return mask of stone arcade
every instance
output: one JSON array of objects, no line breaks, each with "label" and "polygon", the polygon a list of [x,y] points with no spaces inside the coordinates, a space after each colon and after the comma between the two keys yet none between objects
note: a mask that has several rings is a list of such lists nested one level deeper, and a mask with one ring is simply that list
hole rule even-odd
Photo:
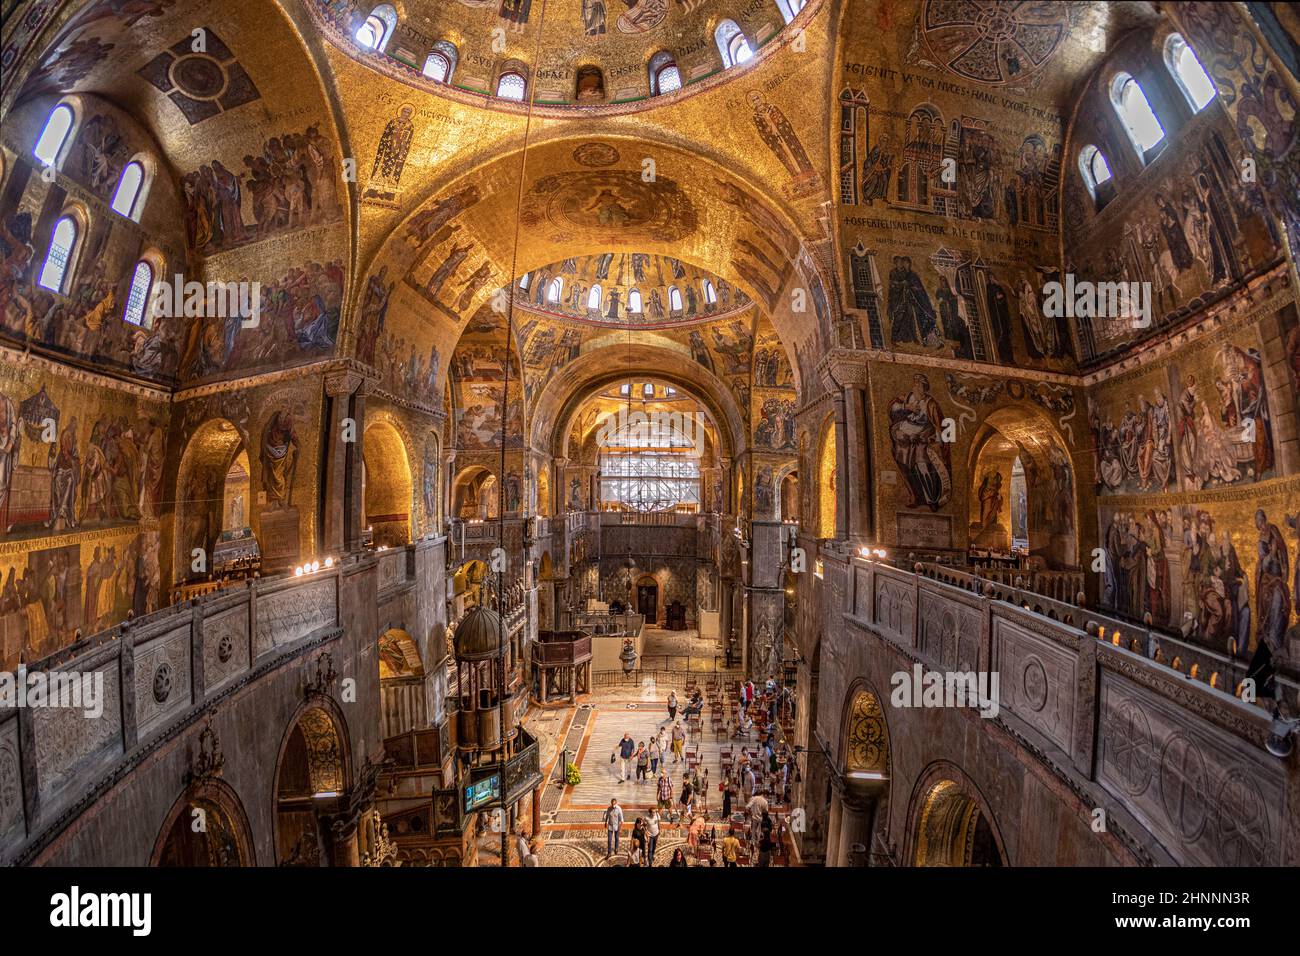
[{"label": "stone arcade", "polygon": [[[18,0],[6,2],[0,60],[0,687],[90,688],[92,703],[56,692],[0,703],[0,863],[25,865],[600,866],[631,864],[634,820],[664,803],[653,863],[722,864],[733,832],[741,866],[1300,865],[1300,767],[1293,751],[1300,679],[1300,381],[1297,20],[1284,4],[787,0],[651,3],[299,0]],[[617,854],[603,818],[615,797],[627,813]],[[624,733],[649,754],[620,761]]]}]

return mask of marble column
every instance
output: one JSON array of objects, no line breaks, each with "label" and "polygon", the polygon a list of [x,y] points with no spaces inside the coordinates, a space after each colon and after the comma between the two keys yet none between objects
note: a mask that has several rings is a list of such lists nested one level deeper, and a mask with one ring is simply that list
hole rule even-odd
[{"label": "marble column", "polygon": [[[874,817],[874,801],[866,802],[849,798],[841,798],[839,802],[840,806],[840,817],[835,861],[833,865],[839,867],[846,867],[865,864],[870,851],[871,830]],[[854,846],[861,846],[862,850],[860,855],[854,851]]]}]

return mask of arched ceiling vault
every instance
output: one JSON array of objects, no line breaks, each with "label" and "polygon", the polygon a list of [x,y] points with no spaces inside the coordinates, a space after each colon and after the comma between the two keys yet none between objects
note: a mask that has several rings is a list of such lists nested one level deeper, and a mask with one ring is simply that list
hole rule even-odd
[{"label": "arched ceiling vault", "polygon": [[[433,341],[444,356],[451,353],[470,318],[492,302],[495,293],[522,274],[567,258],[614,252],[636,252],[671,256],[719,276],[740,289],[769,317],[799,381],[798,349],[828,338],[830,285],[782,203],[711,160],[673,145],[607,137],[568,137],[529,147],[519,210],[518,253],[515,249],[516,204],[519,196],[519,153],[506,154],[445,184],[391,232],[366,270],[376,286],[387,290],[386,328],[403,328],[408,339],[418,335]],[[369,336],[363,289],[358,321],[362,338]],[[647,175],[643,159],[654,157],[653,176]]]},{"label": "arched ceiling vault", "polygon": [[735,459],[748,447],[748,430],[745,416],[726,384],[680,353],[659,347],[634,345],[622,350],[626,363],[622,368],[611,368],[608,356],[596,351],[580,356],[549,381],[536,399],[530,425],[530,445],[555,457],[569,457],[569,436],[574,417],[593,393],[614,383],[627,380],[629,368],[646,370],[643,374],[676,386],[696,399],[705,407],[718,429],[721,442],[720,454]]}]

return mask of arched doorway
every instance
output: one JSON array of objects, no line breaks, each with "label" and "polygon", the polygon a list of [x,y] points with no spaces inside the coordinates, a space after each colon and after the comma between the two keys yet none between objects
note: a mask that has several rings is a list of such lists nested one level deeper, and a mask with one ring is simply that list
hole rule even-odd
[{"label": "arched doorway", "polygon": [[636,579],[633,596],[636,612],[644,616],[647,624],[654,625],[658,623],[661,602],[659,584],[653,575],[644,574]]},{"label": "arched doorway", "polygon": [[241,802],[233,789],[220,780],[211,780],[187,789],[173,805],[161,829],[150,859],[150,865],[158,867],[225,867],[254,866],[256,862],[251,831]]},{"label": "arched doorway", "polygon": [[215,580],[242,569],[250,571],[256,568],[260,558],[258,542],[252,527],[252,505],[250,460],[240,430],[226,419],[214,419],[203,423],[192,434],[182,454],[177,483],[173,578],[178,584]]},{"label": "arched doorway", "polygon": [[413,487],[410,467],[405,445],[400,434],[392,424],[380,420],[366,427],[364,443],[363,497],[365,512],[364,523],[371,533],[374,545],[395,547],[409,544],[412,539],[412,523]]},{"label": "arched doorway", "polygon": [[1003,842],[982,798],[971,782],[955,767],[942,763],[923,776],[913,796],[913,802],[909,815],[909,864],[920,867],[1001,867],[1007,865]]},{"label": "arched doorway", "polygon": [[352,865],[349,848],[336,844],[331,828],[331,816],[344,802],[349,784],[346,724],[329,698],[316,698],[304,705],[292,722],[282,744],[275,774],[275,804],[276,858],[280,866]]}]

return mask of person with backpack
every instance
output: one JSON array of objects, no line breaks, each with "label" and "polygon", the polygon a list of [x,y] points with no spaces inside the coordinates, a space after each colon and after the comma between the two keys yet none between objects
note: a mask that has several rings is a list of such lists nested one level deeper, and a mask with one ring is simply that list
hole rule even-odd
[{"label": "person with backpack", "polygon": [[624,814],[616,798],[612,798],[609,807],[604,811],[603,818],[607,834],[607,848],[606,859],[610,858],[618,850],[619,844],[620,831],[624,820]]}]

